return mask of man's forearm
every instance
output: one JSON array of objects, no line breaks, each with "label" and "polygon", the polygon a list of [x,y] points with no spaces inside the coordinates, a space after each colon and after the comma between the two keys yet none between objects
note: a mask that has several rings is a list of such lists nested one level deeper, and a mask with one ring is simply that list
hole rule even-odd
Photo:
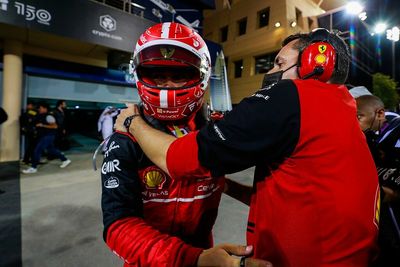
[{"label": "man's forearm", "polygon": [[163,233],[152,227],[141,218],[135,217],[126,217],[116,221],[108,228],[106,242],[110,249],[130,265],[137,265],[151,267],[168,266],[172,267],[187,266],[195,266],[198,259],[203,250],[202,248],[197,248],[185,243],[177,237]]},{"label": "man's forearm", "polygon": [[132,122],[129,129],[130,133],[134,136],[140,146],[149,159],[158,166],[164,171],[169,174],[167,167],[166,158],[168,149],[171,144],[176,138],[172,136],[160,131],[155,129],[150,126],[141,118],[137,116]]}]

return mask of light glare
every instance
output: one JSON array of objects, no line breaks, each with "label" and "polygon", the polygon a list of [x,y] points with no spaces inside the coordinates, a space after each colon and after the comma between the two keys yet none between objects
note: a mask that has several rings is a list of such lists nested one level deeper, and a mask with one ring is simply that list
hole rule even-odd
[{"label": "light glare", "polygon": [[374,29],[374,32],[377,34],[383,33],[387,28],[387,25],[384,23],[377,23]]},{"label": "light glare", "polygon": [[358,2],[354,1],[351,1],[346,5],[346,9],[347,13],[354,15],[358,15],[359,14],[363,11],[364,7]]}]

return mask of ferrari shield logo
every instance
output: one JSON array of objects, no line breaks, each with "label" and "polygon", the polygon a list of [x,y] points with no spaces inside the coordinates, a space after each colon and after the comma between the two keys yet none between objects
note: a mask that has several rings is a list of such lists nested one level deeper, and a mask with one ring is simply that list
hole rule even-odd
[{"label": "ferrari shield logo", "polygon": [[160,50],[161,55],[165,58],[169,58],[174,54],[175,50],[174,48],[168,47],[161,47]]},{"label": "ferrari shield logo", "polygon": [[321,54],[325,53],[327,47],[325,46],[327,45],[320,45],[318,46],[318,50]]}]

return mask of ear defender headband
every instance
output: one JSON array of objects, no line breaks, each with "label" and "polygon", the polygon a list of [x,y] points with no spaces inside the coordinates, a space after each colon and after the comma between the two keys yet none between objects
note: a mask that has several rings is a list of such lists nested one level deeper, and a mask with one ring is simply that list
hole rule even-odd
[{"label": "ear defender headband", "polygon": [[336,61],[336,52],[333,46],[329,43],[330,37],[330,33],[328,30],[320,28],[322,29],[317,29],[310,33],[310,43],[299,55],[299,61],[298,74],[301,79],[313,78],[323,82],[329,81],[335,69]]}]

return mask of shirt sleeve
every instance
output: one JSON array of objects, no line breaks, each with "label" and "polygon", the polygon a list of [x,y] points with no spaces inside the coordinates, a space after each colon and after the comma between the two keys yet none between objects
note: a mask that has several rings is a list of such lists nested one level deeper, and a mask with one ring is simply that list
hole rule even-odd
[{"label": "shirt sleeve", "polygon": [[106,233],[109,226],[114,222],[119,219],[132,216],[137,217],[143,217],[143,206],[141,194],[141,186],[138,174],[138,157],[134,142],[126,135],[117,133],[112,135],[105,150],[103,163],[101,167],[102,189],[102,203],[104,231],[104,237],[106,237]]},{"label": "shirt sleeve", "polygon": [[50,124],[56,123],[56,120],[54,116],[52,115],[47,115],[46,118],[46,122]]},{"label": "shirt sleeve", "polygon": [[[208,125],[199,131],[194,139],[194,134],[177,139],[170,147],[167,153],[167,166],[170,173],[174,175],[186,176],[196,176],[200,173],[210,169],[212,176],[219,176],[240,171],[260,163],[267,164],[280,163],[294,151],[300,135],[300,106],[297,88],[292,80],[283,80],[271,88],[260,90],[242,101],[220,121]],[[179,161],[175,158],[179,157]]]},{"label": "shirt sleeve", "polygon": [[161,232],[147,224],[143,218],[143,204],[141,194],[141,186],[138,174],[138,158],[142,156],[136,153],[143,153],[137,147],[131,137],[120,133],[116,133],[110,138],[105,151],[103,164],[101,169],[102,183],[102,205],[104,228],[104,239],[111,250],[129,264],[135,263],[139,266],[149,267],[168,266],[176,267],[181,266],[195,266],[198,258],[203,249],[190,246],[186,244],[180,239]]},{"label": "shirt sleeve", "polygon": [[171,267],[196,266],[199,255],[202,253],[203,249],[190,246],[178,238],[158,231],[147,224],[140,218],[129,217],[117,221],[110,226],[107,236],[107,245],[120,257],[128,264],[136,264],[143,267]]}]

